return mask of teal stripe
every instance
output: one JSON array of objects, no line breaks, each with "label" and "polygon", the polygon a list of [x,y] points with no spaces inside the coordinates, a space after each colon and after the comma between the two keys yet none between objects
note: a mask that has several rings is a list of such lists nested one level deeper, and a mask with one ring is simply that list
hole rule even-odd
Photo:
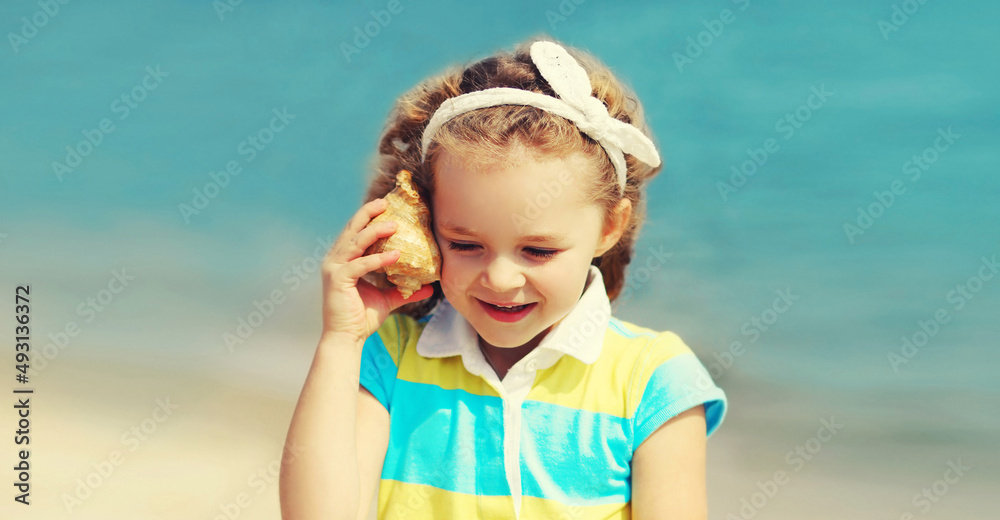
[{"label": "teal stripe", "polygon": [[656,336],[652,334],[646,333],[637,334],[627,329],[621,321],[617,318],[611,317],[609,324],[614,330],[623,336],[629,339],[637,338],[641,336],[646,337],[651,337],[655,338]]},{"label": "teal stripe", "polygon": [[[503,465],[502,404],[499,397],[474,395],[462,390],[446,390],[435,385],[399,380],[392,404],[390,439],[381,478],[431,486],[448,491],[491,496],[510,496]],[[555,500],[570,505],[583,506],[626,502],[630,499],[631,423],[628,419],[535,401],[526,401],[522,408],[521,460],[522,488],[524,495]]]},{"label": "teal stripe", "polygon": [[661,425],[671,418],[692,407],[704,403],[706,415],[707,435],[711,435],[722,422],[726,407],[726,397],[723,391],[715,385],[707,370],[694,354],[686,353],[674,357],[664,362],[655,369],[643,392],[642,399],[633,418],[634,430],[634,440],[633,451],[652,433]]},{"label": "teal stripe", "polygon": [[364,344],[360,368],[359,382],[372,393],[387,410],[391,410],[390,406],[398,370],[384,343],[377,332],[367,338]]},{"label": "teal stripe", "polygon": [[431,486],[449,491],[478,495],[507,496],[511,495],[504,469],[502,444],[503,440],[502,403],[499,397],[475,395],[462,390],[446,390],[435,385],[398,380],[392,402],[390,437],[381,478]]},{"label": "teal stripe", "polygon": [[571,506],[585,506],[628,502],[630,498],[631,427],[630,420],[608,414],[575,409],[544,402],[526,401],[522,407],[521,464],[523,495],[555,500]]},{"label": "teal stripe", "polygon": [[630,339],[637,337],[638,336],[626,329],[620,321],[616,318],[612,317],[609,322],[609,323],[614,330],[623,336]]}]

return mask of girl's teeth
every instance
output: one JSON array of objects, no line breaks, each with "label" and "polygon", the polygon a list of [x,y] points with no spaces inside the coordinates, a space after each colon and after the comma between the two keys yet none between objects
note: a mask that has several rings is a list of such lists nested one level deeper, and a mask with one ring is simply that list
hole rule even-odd
[{"label": "girl's teeth", "polygon": [[494,305],[492,305],[496,308],[504,310],[510,310],[519,309],[525,307],[526,304],[524,305],[504,306]]}]

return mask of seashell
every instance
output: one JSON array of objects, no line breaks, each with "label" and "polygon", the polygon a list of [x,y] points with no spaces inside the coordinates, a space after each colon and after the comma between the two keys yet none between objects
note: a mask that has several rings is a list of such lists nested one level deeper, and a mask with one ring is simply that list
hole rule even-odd
[{"label": "seashell", "polygon": [[426,284],[439,280],[441,260],[440,253],[431,228],[431,214],[429,208],[423,202],[411,181],[411,172],[402,169],[396,176],[396,187],[384,197],[388,203],[386,210],[372,220],[370,225],[386,221],[395,221],[399,224],[393,235],[380,239],[365,251],[365,255],[376,254],[390,250],[399,250],[401,254],[398,260],[393,264],[366,274],[363,278],[380,288],[388,287],[390,283],[396,286],[401,295],[406,298]]}]

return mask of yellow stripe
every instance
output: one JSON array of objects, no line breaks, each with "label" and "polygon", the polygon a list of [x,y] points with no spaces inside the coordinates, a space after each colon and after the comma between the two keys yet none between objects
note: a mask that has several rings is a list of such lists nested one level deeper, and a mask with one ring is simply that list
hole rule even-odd
[{"label": "yellow stripe", "polygon": [[447,390],[460,389],[474,395],[499,396],[495,389],[487,383],[484,378],[470,374],[464,367],[461,356],[452,356],[441,358],[427,358],[417,355],[409,355],[404,357],[398,371],[397,378],[401,380],[435,385]]},{"label": "yellow stripe", "polygon": [[[509,519],[513,510],[513,498],[508,496],[481,496],[445,491],[431,486],[406,483],[384,479],[380,481],[378,500],[378,520],[439,520],[443,518],[496,519]],[[568,506],[552,500],[533,497],[522,497],[520,518],[531,519],[539,518],[550,519],[595,520],[599,519],[624,520],[631,518],[630,502],[592,506]]]},{"label": "yellow stripe", "polygon": [[[401,364],[399,360],[399,354],[390,352],[398,368],[397,379],[419,383],[432,384],[447,390],[460,389],[475,395],[499,396],[495,389],[486,382],[482,377],[474,376],[466,371],[460,355],[438,358],[425,358],[416,353],[417,343],[420,335],[426,325],[404,315],[398,315],[398,323],[391,326],[384,325],[380,330],[385,329],[386,333],[382,338],[390,349],[389,339],[395,345],[398,329],[401,334],[403,349],[408,349],[413,353],[404,357]],[[386,324],[393,320],[386,320]]]},{"label": "yellow stripe", "polygon": [[[604,345],[597,361],[591,365],[587,365],[569,356],[563,356],[552,366],[539,372],[534,386],[527,399],[626,418],[632,417],[641,395],[633,396],[645,386],[657,366],[674,356],[691,352],[679,337],[670,332],[658,333],[654,339],[644,334],[634,338],[627,338],[610,329],[606,333]],[[648,332],[654,334],[651,330],[633,326],[629,330],[638,333]]]},{"label": "yellow stripe", "polygon": [[[507,512],[513,512],[513,502],[510,496],[480,496],[446,491],[426,485],[404,483],[399,481],[382,479],[379,486],[378,515],[379,520],[395,520],[399,519],[418,520],[438,520],[446,518],[465,519],[508,519],[511,515]],[[493,511],[500,513],[493,515],[486,514]]]},{"label": "yellow stripe", "polygon": [[693,354],[690,348],[684,343],[682,339],[673,332],[666,331],[659,334],[655,341],[648,344],[635,367],[628,399],[628,418],[633,416],[641,400],[643,391],[656,369],[663,363],[674,357],[684,354]]},{"label": "yellow stripe", "polygon": [[574,358],[564,355],[552,366],[538,372],[535,384],[527,396],[528,400],[543,402],[575,409],[608,414],[619,417],[626,417],[626,409],[624,400],[631,364],[613,360],[613,351],[620,350],[619,346],[610,344],[606,341],[600,357],[593,365],[587,365]]},{"label": "yellow stripe", "polygon": [[396,316],[391,314],[376,331],[385,346],[386,350],[391,357],[394,364],[398,366],[398,362],[400,353],[399,344],[399,338],[400,324],[399,320]]},{"label": "yellow stripe", "polygon": [[[606,332],[600,356],[593,364],[587,365],[570,356],[564,355],[554,365],[538,372],[535,383],[526,399],[625,418],[632,417],[641,398],[641,394],[657,366],[677,355],[692,353],[690,348],[673,332],[657,332],[622,320],[622,326],[637,337],[629,338],[610,328]],[[408,381],[435,385],[447,390],[459,389],[474,395],[500,396],[482,377],[471,375],[466,371],[460,356],[437,358],[425,358],[416,354],[416,344],[426,324],[404,315],[392,314],[378,331],[398,368],[398,379]],[[400,364],[401,350],[411,349],[413,355],[403,356]]]},{"label": "yellow stripe", "polygon": [[630,503],[621,503],[592,506],[568,506],[552,500],[534,497],[522,497],[522,504],[520,518],[526,519],[593,520],[601,519],[616,520],[624,520],[631,519],[631,510]]},{"label": "yellow stripe", "polygon": [[615,318],[615,321],[627,330],[637,336],[642,336],[642,335],[654,337],[658,336],[660,332],[647,328],[628,322]]}]

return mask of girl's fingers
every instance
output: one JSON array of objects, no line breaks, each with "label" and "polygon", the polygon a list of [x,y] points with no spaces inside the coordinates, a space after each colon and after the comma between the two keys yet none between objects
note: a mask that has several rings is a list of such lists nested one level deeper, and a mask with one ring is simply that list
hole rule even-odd
[{"label": "girl's fingers", "polygon": [[388,222],[382,222],[376,225],[365,227],[361,232],[356,235],[352,242],[352,250],[348,252],[354,257],[362,255],[367,249],[381,238],[391,236],[396,230],[398,226],[397,222],[390,221]]},{"label": "girl's fingers", "polygon": [[373,218],[384,211],[387,207],[387,203],[384,198],[377,198],[363,205],[349,221],[345,229],[345,233],[351,236],[357,235]]},{"label": "girl's fingers", "polygon": [[358,280],[365,274],[385,266],[391,265],[399,259],[400,254],[400,250],[391,250],[376,254],[368,255],[353,260],[345,264],[342,269],[342,275],[352,280]]},{"label": "girl's fingers", "polygon": [[433,294],[433,286],[428,283],[410,295],[410,297],[404,299],[395,286],[381,290],[389,302],[390,311],[395,309],[405,304],[411,303],[425,299],[429,297]]},{"label": "girl's fingers", "polygon": [[361,254],[367,246],[360,248],[356,245],[359,240],[358,236],[366,227],[373,218],[386,210],[387,202],[383,199],[374,199],[361,207],[349,221],[336,241],[327,253],[327,257],[338,263],[345,263],[352,260]]}]

